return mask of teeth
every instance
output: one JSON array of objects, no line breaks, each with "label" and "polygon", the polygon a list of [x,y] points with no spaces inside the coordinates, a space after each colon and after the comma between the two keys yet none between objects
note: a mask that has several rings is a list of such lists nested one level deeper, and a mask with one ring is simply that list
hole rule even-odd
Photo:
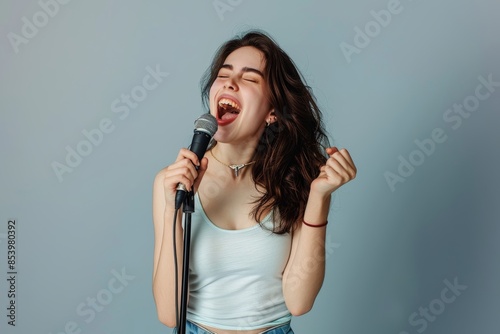
[{"label": "teeth", "polygon": [[238,104],[231,100],[230,99],[222,98],[223,99],[219,100],[219,106],[225,108],[223,109],[227,109],[228,106],[230,106],[235,109],[239,111],[240,110],[240,106]]}]

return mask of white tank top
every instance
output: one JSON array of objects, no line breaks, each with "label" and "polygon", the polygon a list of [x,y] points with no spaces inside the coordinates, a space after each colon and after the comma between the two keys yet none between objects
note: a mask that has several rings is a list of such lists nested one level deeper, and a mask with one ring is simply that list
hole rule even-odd
[{"label": "white tank top", "polygon": [[189,286],[189,301],[186,319],[199,324],[222,329],[247,330],[277,325],[290,321],[291,315],[285,304],[282,289],[282,274],[290,254],[291,246],[291,234],[272,234],[272,214],[268,214],[261,223],[269,229],[261,227],[258,223],[252,227],[239,230],[227,230],[219,228],[210,221],[204,211],[197,193],[195,199],[195,211],[192,215],[191,228],[191,246]]}]

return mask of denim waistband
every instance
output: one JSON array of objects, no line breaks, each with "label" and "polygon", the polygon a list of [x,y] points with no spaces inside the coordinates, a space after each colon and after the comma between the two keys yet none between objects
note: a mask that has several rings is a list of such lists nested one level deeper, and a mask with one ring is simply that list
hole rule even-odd
[{"label": "denim waistband", "polygon": [[[291,329],[290,322],[283,324],[272,327],[263,331],[258,334],[294,334],[293,330]],[[186,334],[218,334],[211,331],[199,325],[188,320],[186,323]],[[173,333],[177,333],[177,329],[175,329]]]}]

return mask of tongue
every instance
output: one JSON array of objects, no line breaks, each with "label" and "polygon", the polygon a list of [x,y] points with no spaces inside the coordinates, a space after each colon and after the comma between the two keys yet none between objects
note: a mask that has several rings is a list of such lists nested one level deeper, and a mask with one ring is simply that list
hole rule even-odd
[{"label": "tongue", "polygon": [[227,112],[223,114],[221,118],[223,120],[235,119],[239,115],[236,113]]}]

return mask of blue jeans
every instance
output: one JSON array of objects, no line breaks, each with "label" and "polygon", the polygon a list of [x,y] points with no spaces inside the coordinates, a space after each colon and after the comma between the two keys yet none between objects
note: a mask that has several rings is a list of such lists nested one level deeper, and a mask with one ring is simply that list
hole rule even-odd
[{"label": "blue jeans", "polygon": [[[276,326],[269,329],[261,333],[262,334],[294,334],[293,330],[291,328],[290,323],[284,323],[286,324]],[[187,321],[186,324],[186,334],[217,334],[199,326],[194,323]],[[174,333],[177,333],[177,329],[174,329]]]}]

